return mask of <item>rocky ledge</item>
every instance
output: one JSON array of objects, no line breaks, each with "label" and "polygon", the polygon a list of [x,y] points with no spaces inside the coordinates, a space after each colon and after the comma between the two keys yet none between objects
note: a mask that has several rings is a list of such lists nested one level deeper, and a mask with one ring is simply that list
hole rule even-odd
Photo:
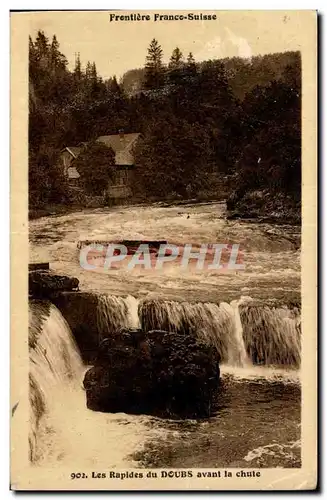
[{"label": "rocky ledge", "polygon": [[219,382],[219,368],[216,350],[202,343],[194,337],[161,331],[124,330],[111,337],[104,339],[100,345],[95,365],[87,371],[84,380],[84,386],[86,390],[87,407],[92,410],[106,412],[144,413],[167,418],[191,418],[210,417]]},{"label": "rocky ledge", "polygon": [[39,269],[41,270],[35,270],[29,271],[29,296],[33,298],[40,299],[51,299],[59,293],[65,291],[74,291],[78,290],[79,282],[78,278],[73,278],[66,276],[56,274],[49,270]]}]

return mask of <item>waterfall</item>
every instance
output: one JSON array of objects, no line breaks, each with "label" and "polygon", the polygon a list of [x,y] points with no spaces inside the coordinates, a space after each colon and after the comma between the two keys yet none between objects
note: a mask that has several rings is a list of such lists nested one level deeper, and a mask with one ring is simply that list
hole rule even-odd
[{"label": "waterfall", "polygon": [[[235,300],[230,303],[194,303],[145,299],[139,300],[131,296],[119,297],[108,295],[89,296],[94,308],[89,311],[88,322],[84,324],[83,335],[89,335],[88,326],[96,326],[99,341],[123,328],[141,328],[145,330],[159,329],[189,335],[196,335],[203,341],[217,348],[221,361],[227,370],[238,370],[245,366],[252,369],[264,364],[277,372],[279,368],[296,367],[300,366],[300,312],[298,308],[276,307],[256,304],[252,301]],[[144,430],[140,426],[135,434],[126,435],[126,429],[108,417],[90,415],[85,406],[85,395],[82,389],[82,381],[85,368],[70,328],[59,310],[50,302],[32,300],[30,304],[30,318],[29,339],[30,361],[29,387],[30,417],[29,445],[31,463],[64,461],[69,464],[76,456],[78,448],[88,464],[93,465],[100,455],[106,465],[108,458],[103,442],[117,442],[117,435],[124,451],[118,454],[115,463],[124,464],[123,453],[127,456],[132,440],[136,446]],[[92,437],[92,448],[81,438],[84,434]],[[83,307],[88,305],[84,298]],[[86,317],[80,320],[86,322]]]},{"label": "waterfall", "polygon": [[[279,367],[290,366],[296,368],[300,366],[301,348],[301,316],[299,308],[279,307],[256,302],[249,297],[218,304],[209,302],[192,303],[158,299],[138,299],[130,295],[124,297],[107,294],[92,295],[87,294],[80,304],[67,304],[63,311],[64,316],[68,316],[70,308],[79,307],[78,314],[82,315],[80,322],[83,328],[78,331],[78,318],[71,323],[74,333],[78,334],[79,345],[92,340],[95,352],[99,343],[105,338],[112,335],[122,329],[164,330],[178,333],[196,335],[207,343],[216,347],[222,363],[235,367],[266,365]],[[48,314],[44,305],[43,310],[41,314]],[[36,332],[39,327],[35,324],[34,328]],[[87,310],[88,314],[83,313]]]},{"label": "waterfall", "polygon": [[188,334],[195,334],[217,348],[222,362],[232,366],[243,366],[249,363],[257,364],[283,366],[287,365],[296,367],[300,366],[300,311],[296,308],[292,309],[263,306],[264,305],[243,304],[242,300],[219,304],[209,303],[200,303],[192,304],[184,302],[153,300],[140,301],[139,314],[142,328],[146,330],[159,329]]},{"label": "waterfall", "polygon": [[108,335],[113,335],[121,328],[142,328],[147,331],[157,329],[188,334],[194,334],[208,343],[216,347],[220,355],[222,361],[232,365],[243,366],[247,360],[247,355],[242,336],[242,330],[237,301],[231,304],[223,303],[219,305],[212,303],[198,303],[192,304],[184,302],[151,300],[139,301],[133,297],[129,296],[125,298],[108,295],[100,295],[98,299],[97,312],[97,322],[100,341]]},{"label": "waterfall", "polygon": [[30,453],[31,462],[38,460],[41,452],[38,448],[38,441],[37,436],[42,433],[42,424],[53,411],[55,403],[60,405],[60,401],[55,401],[57,395],[56,388],[60,392],[64,386],[67,392],[74,390],[80,383],[83,370],[82,362],[71,332],[67,323],[59,311],[53,304],[47,302],[34,301],[30,302],[30,321],[29,336],[30,358],[29,392],[30,404],[30,433],[29,437]]},{"label": "waterfall", "polygon": [[253,363],[257,364],[276,365],[280,366],[288,365],[299,367],[301,356],[301,332],[300,313],[298,308],[290,309],[286,307],[275,307],[248,305],[244,305],[240,307],[240,317],[243,328],[243,336],[247,351]]},{"label": "waterfall", "polygon": [[239,307],[242,300],[235,300],[231,302],[231,306],[233,310],[234,314],[234,329],[235,339],[237,344],[236,353],[238,354],[238,358],[235,360],[234,365],[243,366],[249,363],[248,355],[246,349],[243,336],[243,328],[240,316],[240,311]]},{"label": "waterfall", "polygon": [[97,317],[96,319],[99,338],[99,342],[109,334],[113,334],[122,328],[139,328],[140,324],[138,314],[138,301],[134,296],[120,297],[106,294],[98,295],[97,312],[96,311]]},{"label": "waterfall", "polygon": [[220,356],[222,362],[232,365],[242,365],[246,363],[247,356],[242,337],[242,331],[238,311],[238,302],[233,305],[223,302],[219,305],[214,303],[198,303],[192,304],[184,302],[166,301],[153,300],[140,302],[139,311],[140,319],[143,329],[147,330],[158,329],[167,330],[180,333],[197,335],[201,339],[211,345],[215,346]]},{"label": "waterfall", "polygon": [[[34,467],[45,466],[51,469],[60,465],[72,471],[72,463],[79,470],[97,470],[97,466],[105,470],[109,467],[123,469],[134,466],[128,455],[140,448],[151,431],[143,420],[132,415],[95,413],[86,408],[85,394],[82,383],[84,372],[87,367],[83,365],[69,326],[57,308],[49,302],[41,301],[30,301],[30,326],[29,333],[30,355],[29,398],[30,403],[29,458]],[[134,325],[137,308],[137,299],[128,298],[125,303],[130,306],[128,325]],[[114,301],[106,301],[112,306]],[[122,421],[129,425],[121,425]],[[118,301],[118,306],[123,302]]]}]

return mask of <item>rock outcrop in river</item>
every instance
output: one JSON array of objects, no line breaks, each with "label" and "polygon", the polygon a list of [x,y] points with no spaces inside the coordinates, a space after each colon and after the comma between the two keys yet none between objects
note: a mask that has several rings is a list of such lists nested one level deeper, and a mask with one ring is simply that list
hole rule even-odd
[{"label": "rock outcrop in river", "polygon": [[216,350],[204,344],[194,337],[161,331],[151,331],[146,333],[141,330],[122,330],[121,332],[101,342],[96,363],[86,374],[84,380],[88,408],[96,411],[109,412],[143,413],[172,418],[193,418],[210,416],[219,381],[219,368]]},{"label": "rock outcrop in river", "polygon": [[52,296],[58,294],[58,292],[78,290],[79,282],[78,278],[73,278],[66,276],[58,275],[49,270],[36,270],[29,272],[29,295],[34,298],[42,299],[47,298],[52,298]]}]

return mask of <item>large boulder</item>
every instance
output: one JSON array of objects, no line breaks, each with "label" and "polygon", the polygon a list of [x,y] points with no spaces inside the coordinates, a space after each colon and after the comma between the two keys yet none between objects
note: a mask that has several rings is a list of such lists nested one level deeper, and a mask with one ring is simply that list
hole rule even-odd
[{"label": "large boulder", "polygon": [[34,298],[42,299],[46,298],[50,298],[60,292],[67,291],[78,290],[79,282],[78,278],[73,278],[66,276],[61,275],[57,275],[49,270],[37,270],[29,272],[29,295]]},{"label": "large boulder", "polygon": [[211,413],[214,400],[219,381],[219,368],[216,350],[206,345],[193,336],[159,331],[144,332],[140,330],[123,330],[116,335],[106,339],[100,344],[96,365],[87,371],[84,380],[88,408],[96,411],[111,412],[143,413],[172,418],[187,418],[208,417]]}]

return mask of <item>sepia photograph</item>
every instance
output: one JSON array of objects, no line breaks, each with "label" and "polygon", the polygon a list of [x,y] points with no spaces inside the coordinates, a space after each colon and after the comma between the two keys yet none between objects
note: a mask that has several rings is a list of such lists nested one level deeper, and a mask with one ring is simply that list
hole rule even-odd
[{"label": "sepia photograph", "polygon": [[[16,166],[13,152],[13,188],[23,208],[12,209],[15,231],[26,237],[11,250],[20,253],[26,243],[26,269],[21,266],[13,292],[29,320],[13,321],[13,337],[23,351],[12,350],[24,375],[15,370],[12,377],[26,380],[25,404],[12,395],[12,462],[18,463],[18,447],[23,445],[24,466],[13,467],[12,489],[191,489],[195,479],[197,489],[314,489],[316,478],[315,400],[306,403],[306,394],[315,392],[315,266],[315,112],[306,113],[304,106],[314,104],[316,84],[316,11],[123,11],[12,12],[12,59],[20,63],[20,72],[12,75],[12,97],[21,84],[26,90],[20,133],[16,128],[12,146],[19,142],[26,159]],[[312,434],[304,437],[304,417]],[[304,461],[312,468],[304,475]]]}]

